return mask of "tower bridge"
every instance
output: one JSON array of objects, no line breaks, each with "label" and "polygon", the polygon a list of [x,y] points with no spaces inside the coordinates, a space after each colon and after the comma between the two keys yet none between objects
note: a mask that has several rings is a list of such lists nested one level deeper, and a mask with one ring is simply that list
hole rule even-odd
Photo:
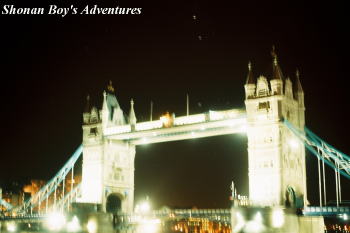
[{"label": "tower bridge", "polygon": [[[158,120],[143,122],[137,122],[133,100],[131,100],[129,115],[126,117],[118,102],[116,94],[111,82],[103,93],[103,102],[101,110],[91,106],[88,99],[83,115],[83,135],[82,146],[74,153],[72,157],[48,184],[21,206],[13,207],[1,200],[0,204],[9,210],[18,213],[46,212],[50,209],[67,209],[74,202],[98,205],[101,210],[108,212],[115,212],[120,211],[126,214],[131,214],[134,209],[134,161],[136,152],[135,147],[144,144],[164,142],[238,133],[246,133],[248,140],[248,158],[249,196],[250,202],[253,206],[268,207],[285,207],[304,208],[305,216],[309,213],[321,215],[323,210],[330,214],[337,214],[338,209],[320,209],[306,208],[307,202],[305,147],[317,156],[320,180],[319,184],[320,202],[320,207],[326,203],[325,192],[325,184],[321,182],[321,174],[324,170],[324,163],[335,169],[336,179],[337,202],[341,202],[340,187],[340,174],[350,179],[350,157],[337,150],[315,135],[305,127],[305,117],[304,92],[297,72],[293,81],[289,78],[284,78],[276,56],[273,55],[273,76],[268,79],[264,76],[254,77],[251,64],[248,65],[248,72],[245,85],[245,110],[239,109],[233,109],[221,111],[210,111],[203,113],[178,117],[174,115],[166,114]],[[55,193],[61,183],[65,187],[65,178],[70,173],[73,179],[74,164],[83,153],[82,180],[81,184],[71,184],[70,193],[63,193],[64,198],[59,199]],[[54,194],[54,200],[49,204],[49,198]],[[341,213],[346,213],[350,210],[344,207]],[[323,170],[319,167],[322,162]],[[196,213],[204,214],[198,210]]]}]

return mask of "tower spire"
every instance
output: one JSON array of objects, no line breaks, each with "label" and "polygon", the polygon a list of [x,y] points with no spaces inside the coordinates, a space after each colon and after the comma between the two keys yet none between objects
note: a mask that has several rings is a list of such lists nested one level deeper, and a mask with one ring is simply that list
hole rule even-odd
[{"label": "tower spire", "polygon": [[253,75],[251,62],[249,62],[248,65],[248,72],[247,76],[246,83],[244,86],[245,89],[246,99],[253,98],[254,98],[255,94],[256,87],[256,83]]},{"label": "tower spire", "polygon": [[137,122],[136,116],[134,110],[134,103],[133,99],[131,99],[130,104],[131,105],[129,115],[129,121],[130,125],[135,126],[136,124],[136,120]]},{"label": "tower spire", "polygon": [[251,62],[249,60],[248,65],[248,73],[246,81],[246,84],[255,84],[254,76],[253,75]]},{"label": "tower spire", "polygon": [[300,74],[298,69],[296,69],[296,80],[295,84],[296,83],[295,87],[295,91],[298,92],[303,92],[302,86],[300,80]]},{"label": "tower spire", "polygon": [[86,101],[87,99],[86,104],[84,111],[86,113],[90,113],[91,109],[90,102],[90,95],[87,95]]},{"label": "tower spire", "polygon": [[283,75],[280,67],[278,63],[278,58],[275,47],[273,44],[272,48],[271,55],[273,59],[273,72],[272,79],[283,80]]}]

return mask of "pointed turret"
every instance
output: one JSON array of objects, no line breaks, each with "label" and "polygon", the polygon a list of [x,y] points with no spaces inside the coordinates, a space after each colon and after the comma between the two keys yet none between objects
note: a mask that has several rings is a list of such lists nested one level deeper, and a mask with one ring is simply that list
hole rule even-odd
[{"label": "pointed turret", "polygon": [[272,79],[283,80],[283,75],[280,67],[278,63],[278,59],[275,49],[274,45],[271,52],[271,54],[273,58],[273,72]]},{"label": "pointed turret", "polygon": [[297,99],[298,103],[301,108],[304,108],[304,94],[302,86],[300,80],[300,74],[298,68],[296,71],[296,77],[294,90],[296,99]]},{"label": "pointed turret", "polygon": [[83,114],[83,122],[84,124],[88,124],[89,122],[91,109],[90,102],[90,97],[91,96],[87,95],[87,100],[85,108]]},{"label": "pointed turret", "polygon": [[107,95],[105,90],[103,93],[103,101],[101,113],[101,117],[103,128],[105,128],[110,120],[110,115],[109,110],[107,104]]},{"label": "pointed turret", "polygon": [[129,120],[129,122],[131,126],[131,127],[134,131],[135,127],[137,121],[136,116],[134,110],[134,103],[133,99],[131,99],[130,104]]},{"label": "pointed turret", "polygon": [[90,100],[90,95],[87,95],[86,101],[87,99],[84,111],[84,113],[87,113],[91,111]]},{"label": "pointed turret", "polygon": [[282,94],[283,86],[283,75],[280,67],[278,63],[278,60],[277,55],[275,51],[275,47],[273,46],[271,53],[273,60],[273,69],[272,78],[270,82],[271,86],[271,90],[273,95],[280,95]]},{"label": "pointed turret", "polygon": [[253,74],[252,70],[252,66],[250,61],[248,64],[248,73],[245,86],[246,99],[253,98],[254,98],[255,94],[256,85]]},{"label": "pointed turret", "polygon": [[249,62],[248,65],[248,73],[246,81],[246,84],[254,84],[257,82],[255,82],[252,70],[251,62]]},{"label": "pointed turret", "polygon": [[298,68],[296,71],[295,89],[293,89],[297,92],[303,92],[303,90],[300,80],[300,74]]}]

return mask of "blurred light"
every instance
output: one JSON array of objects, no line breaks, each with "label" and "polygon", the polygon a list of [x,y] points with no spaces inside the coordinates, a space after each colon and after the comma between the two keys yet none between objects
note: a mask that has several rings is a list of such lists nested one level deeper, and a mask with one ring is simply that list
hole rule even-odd
[{"label": "blurred light", "polygon": [[75,216],[74,216],[71,221],[67,223],[67,230],[70,232],[76,232],[81,230],[81,229],[78,218]]},{"label": "blurred light", "polygon": [[158,219],[143,219],[139,224],[137,228],[137,233],[154,233],[158,232],[159,228],[159,225],[161,221]]},{"label": "blurred light", "polygon": [[345,212],[343,215],[343,218],[346,222],[348,220],[348,216]]},{"label": "blurred light", "polygon": [[256,221],[258,223],[262,223],[263,219],[262,220],[262,216],[260,212],[257,212],[255,216],[254,217],[254,221]]},{"label": "blurred light", "polygon": [[148,142],[147,138],[142,138],[142,144],[148,144]]},{"label": "blurred light", "polygon": [[282,210],[280,209],[275,209],[274,211],[273,209],[272,218],[272,226],[276,228],[279,228],[283,226],[284,222],[284,214]]},{"label": "blurred light", "polygon": [[15,232],[17,230],[17,226],[16,226],[15,222],[8,222],[7,225],[7,231],[11,232]]},{"label": "blurred light", "polygon": [[180,117],[176,117],[174,120],[174,125],[180,125],[191,124],[205,122],[206,120],[206,115],[204,114],[198,114],[194,115]]},{"label": "blurred light", "polygon": [[245,133],[246,133],[248,128],[247,129],[247,125],[245,124],[243,125],[238,129],[242,132]]},{"label": "blurred light", "polygon": [[97,231],[97,223],[95,219],[89,219],[87,225],[87,229],[89,233],[96,233]]},{"label": "blurred light", "polygon": [[54,212],[49,214],[46,220],[46,224],[49,230],[57,231],[61,230],[64,226],[66,222],[66,220],[65,216],[61,213],[57,212]]},{"label": "blurred light", "polygon": [[150,204],[147,202],[143,202],[142,204],[141,202],[140,209],[141,213],[146,213],[150,211]]},{"label": "blurred light", "polygon": [[166,114],[160,117],[160,121],[161,121],[164,127],[170,127],[171,120],[170,115],[169,113]]},{"label": "blurred light", "polygon": [[266,229],[264,225],[263,224],[263,220],[262,216],[260,212],[257,212],[254,217],[253,220],[247,222],[244,229],[244,232],[257,233],[265,232]]},{"label": "blurred light", "polygon": [[289,139],[288,144],[289,142],[290,147],[293,149],[297,149],[299,146],[299,144],[297,140],[295,139]]},{"label": "blurred light", "polygon": [[237,212],[236,215],[237,223],[233,230],[233,232],[238,232],[244,227],[245,223],[245,221],[242,215],[240,214],[242,213]]},{"label": "blurred light", "polygon": [[160,128],[164,125],[162,125],[162,121],[160,120],[155,121],[147,122],[137,123],[135,127],[137,131],[147,130]]}]

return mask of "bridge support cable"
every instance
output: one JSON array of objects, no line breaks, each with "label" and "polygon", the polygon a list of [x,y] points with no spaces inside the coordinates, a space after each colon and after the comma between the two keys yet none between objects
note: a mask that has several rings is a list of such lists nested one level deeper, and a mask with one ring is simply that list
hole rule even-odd
[{"label": "bridge support cable", "polygon": [[322,164],[323,180],[323,186],[324,206],[327,206],[326,197],[327,196],[326,189],[326,184],[325,169],[324,160],[322,160]]},{"label": "bridge support cable", "polygon": [[[72,191],[73,190],[74,178],[74,165],[71,170],[71,185],[70,190]],[[70,206],[68,206],[68,212],[70,210]],[[70,202],[71,204],[73,201],[73,199],[71,199]]]},{"label": "bridge support cable", "polygon": [[341,202],[341,181],[340,174],[350,180],[350,157],[331,146],[305,127],[305,132],[295,127],[288,121],[284,120],[285,125],[305,146],[310,152],[318,158],[319,177],[320,199],[320,206],[322,206],[321,199],[321,186],[320,181],[321,177],[320,166],[320,161],[322,160],[323,185],[324,201],[325,206],[326,204],[326,194],[325,171],[324,164],[326,164],[330,167],[335,171],[336,187],[337,206],[339,206],[339,202]]},{"label": "bridge support cable", "polygon": [[48,212],[49,208],[49,197],[54,191],[54,206],[56,205],[57,199],[57,188],[58,190],[60,184],[64,181],[67,175],[72,169],[74,166],[76,162],[80,157],[82,153],[83,148],[81,144],[66,163],[53,178],[34,195],[27,201],[25,202],[20,206],[13,209],[13,212],[24,214],[28,212],[28,210],[32,210],[40,204],[40,208],[41,206],[41,202],[46,201],[45,208],[45,212]]},{"label": "bridge support cable", "polygon": [[339,193],[339,198],[340,204],[342,202],[341,189],[341,177],[339,171],[339,164],[337,164],[338,166],[337,165],[338,171],[338,179]]},{"label": "bridge support cable", "polygon": [[319,157],[318,159],[318,171],[319,187],[319,203],[321,208],[322,206],[322,190],[321,175],[321,170],[320,161],[321,161]]},{"label": "bridge support cable", "polygon": [[338,186],[339,188],[338,183],[338,173],[337,169],[333,170],[335,171],[335,178],[336,192],[336,204],[338,208],[339,206],[339,191]]},{"label": "bridge support cable", "polygon": [[57,202],[56,209],[61,211],[68,210],[69,207],[72,202],[76,200],[79,195],[81,195],[81,184],[79,184],[73,189],[69,192],[62,198]]}]

